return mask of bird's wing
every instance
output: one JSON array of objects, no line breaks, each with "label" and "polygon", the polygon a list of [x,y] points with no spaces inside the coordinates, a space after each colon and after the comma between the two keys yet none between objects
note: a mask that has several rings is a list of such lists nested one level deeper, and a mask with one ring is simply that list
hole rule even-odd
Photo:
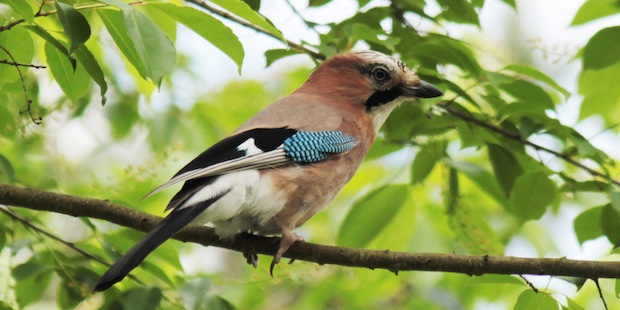
[{"label": "bird's wing", "polygon": [[296,130],[291,128],[283,127],[281,128],[256,128],[233,135],[219,142],[202,153],[174,175],[172,179],[153,190],[146,197],[162,190],[176,183],[226,174],[239,171],[256,169],[257,170],[276,167],[294,163],[302,164],[316,162],[326,159],[332,154],[345,152],[353,148],[356,143],[354,138],[346,135],[339,131],[319,131],[313,132]]}]

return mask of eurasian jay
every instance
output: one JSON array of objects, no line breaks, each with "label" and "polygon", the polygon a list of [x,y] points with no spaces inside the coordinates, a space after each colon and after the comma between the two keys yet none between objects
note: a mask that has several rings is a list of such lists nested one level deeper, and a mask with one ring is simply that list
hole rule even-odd
[{"label": "eurasian jay", "polygon": [[151,192],[147,196],[184,181],[182,188],[167,205],[166,210],[173,210],[165,218],[111,267],[102,277],[94,289],[101,292],[121,280],[144,260],[147,255],[189,223],[212,223],[219,238],[230,239],[239,233],[280,234],[282,238],[271,265],[272,270],[292,244],[303,240],[292,231],[327,205],[355,173],[376,137],[380,128],[392,110],[404,100],[416,98],[428,98],[441,96],[442,92],[432,85],[421,80],[404,62],[376,51],[358,51],[335,55],[316,68],[305,83],[289,96],[276,101],[243,124],[230,136],[215,144],[186,165],[168,181]]}]

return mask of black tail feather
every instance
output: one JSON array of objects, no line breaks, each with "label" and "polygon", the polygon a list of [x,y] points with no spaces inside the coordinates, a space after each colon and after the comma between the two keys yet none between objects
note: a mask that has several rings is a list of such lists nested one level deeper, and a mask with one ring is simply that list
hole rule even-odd
[{"label": "black tail feather", "polygon": [[188,224],[213,203],[228,192],[225,192],[210,199],[199,203],[193,206],[175,210],[166,217],[155,227],[150,231],[136,244],[114,264],[110,268],[100,279],[93,291],[102,291],[107,289],[124,278],[129,272],[135,268],[154,250],[177,232]]}]

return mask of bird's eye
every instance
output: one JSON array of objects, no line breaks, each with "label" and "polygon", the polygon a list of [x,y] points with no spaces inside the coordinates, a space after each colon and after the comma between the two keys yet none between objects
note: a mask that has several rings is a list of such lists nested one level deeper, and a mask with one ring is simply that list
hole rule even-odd
[{"label": "bird's eye", "polygon": [[390,75],[386,69],[380,67],[376,67],[378,68],[373,69],[371,73],[372,78],[378,83],[383,83],[389,80],[390,79]]}]

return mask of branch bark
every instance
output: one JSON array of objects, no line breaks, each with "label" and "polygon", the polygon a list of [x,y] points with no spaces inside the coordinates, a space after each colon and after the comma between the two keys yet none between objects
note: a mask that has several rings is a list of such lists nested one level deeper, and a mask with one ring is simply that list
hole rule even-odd
[{"label": "branch bark", "polygon": [[[385,269],[395,273],[402,271],[428,271],[461,273],[469,275],[496,274],[519,274],[581,277],[593,279],[606,278],[620,278],[620,262],[586,261],[561,258],[527,258],[481,255],[469,255],[430,253],[412,253],[394,252],[387,250],[367,250],[303,243],[294,243],[284,256],[293,259],[318,263],[374,269]],[[76,217],[86,217],[100,219],[138,230],[147,231],[159,222],[162,218],[106,201],[54,193],[10,185],[0,184],[0,204],[9,205],[36,210],[60,213]],[[247,234],[239,235],[233,242],[221,242],[210,227],[192,226],[182,230],[173,238],[181,241],[198,243],[207,246],[215,246],[245,253],[249,252],[268,255],[273,255],[277,249],[279,238],[258,236]]]}]

